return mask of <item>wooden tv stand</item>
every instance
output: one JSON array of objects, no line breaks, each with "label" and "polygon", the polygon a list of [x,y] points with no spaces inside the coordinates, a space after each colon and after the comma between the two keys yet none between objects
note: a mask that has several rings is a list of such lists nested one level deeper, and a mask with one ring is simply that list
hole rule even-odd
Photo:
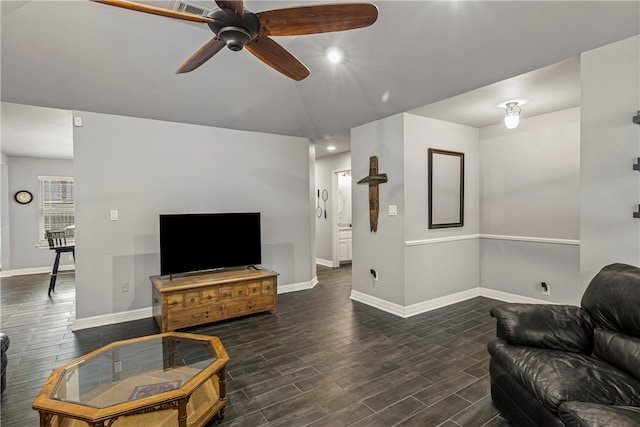
[{"label": "wooden tv stand", "polygon": [[153,305],[153,315],[163,333],[179,329],[265,311],[269,311],[273,314],[277,313],[277,273],[266,269],[258,270],[242,268],[176,277],[172,280],[167,276],[151,276]]}]

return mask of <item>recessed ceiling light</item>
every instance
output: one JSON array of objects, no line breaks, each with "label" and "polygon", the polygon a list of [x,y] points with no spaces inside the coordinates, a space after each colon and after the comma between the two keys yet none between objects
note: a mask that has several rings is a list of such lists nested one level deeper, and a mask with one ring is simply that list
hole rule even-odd
[{"label": "recessed ceiling light", "polygon": [[340,63],[343,61],[344,55],[341,49],[340,49],[336,47],[332,47],[328,49],[327,48],[326,55],[328,60],[333,63]]},{"label": "recessed ceiling light", "polygon": [[335,151],[336,149],[337,148],[333,145],[328,145],[326,149],[329,151]]}]

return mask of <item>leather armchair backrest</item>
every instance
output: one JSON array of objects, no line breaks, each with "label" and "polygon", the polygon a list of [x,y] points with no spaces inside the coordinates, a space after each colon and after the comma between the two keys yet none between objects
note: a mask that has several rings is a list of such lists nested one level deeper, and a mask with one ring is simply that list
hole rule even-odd
[{"label": "leather armchair backrest", "polygon": [[616,332],[596,328],[594,332],[594,343],[593,354],[599,358],[604,360],[640,380],[640,339]]},{"label": "leather armchair backrest", "polygon": [[598,327],[634,336],[640,338],[640,268],[625,264],[618,263],[606,266],[592,279],[582,298],[581,305],[590,315]]}]

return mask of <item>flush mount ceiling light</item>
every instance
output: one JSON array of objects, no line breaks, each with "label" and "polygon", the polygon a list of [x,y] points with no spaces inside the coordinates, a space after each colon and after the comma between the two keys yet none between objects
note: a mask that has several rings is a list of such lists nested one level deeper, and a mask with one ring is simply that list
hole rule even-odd
[{"label": "flush mount ceiling light", "polygon": [[337,64],[342,62],[344,58],[344,54],[342,50],[336,47],[331,47],[327,49],[326,54],[327,59],[331,62]]},{"label": "flush mount ceiling light", "polygon": [[521,108],[519,107],[517,102],[512,102],[507,104],[506,108],[504,121],[506,128],[510,129],[514,129],[518,126],[520,117]]},{"label": "flush mount ceiling light", "polygon": [[331,151],[335,151],[336,149],[337,148],[333,145],[330,145],[326,147],[326,150]]},{"label": "flush mount ceiling light", "polygon": [[519,123],[521,110],[520,105],[526,104],[527,100],[511,100],[497,105],[500,108],[505,108],[505,113],[504,122],[506,129],[515,129]]}]

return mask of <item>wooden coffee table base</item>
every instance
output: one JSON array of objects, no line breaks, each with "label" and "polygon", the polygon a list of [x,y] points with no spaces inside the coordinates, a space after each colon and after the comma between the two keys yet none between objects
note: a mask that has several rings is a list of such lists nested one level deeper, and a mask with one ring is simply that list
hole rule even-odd
[{"label": "wooden coffee table base", "polygon": [[[228,357],[217,338],[204,337],[207,344],[209,339],[217,341],[214,346],[219,358],[207,368],[201,369],[185,366],[175,366],[154,371],[142,371],[99,386],[82,395],[82,404],[52,398],[55,394],[54,389],[68,379],[64,371],[75,362],[54,370],[42,389],[33,406],[40,414],[40,427],[77,427],[84,426],[107,427],[111,426],[146,427],[201,427],[215,417],[223,419],[225,414],[226,397],[226,364]],[[148,388],[166,385],[162,381],[174,381],[183,386],[164,392],[149,392]],[[105,404],[113,401],[114,396],[130,396],[128,401],[116,404]],[[169,333],[161,335],[179,339],[183,337],[197,337],[191,334]],[[71,382],[67,385],[73,389],[78,384]],[[86,356],[91,356],[103,349]],[[192,378],[185,381],[181,378]]]}]

